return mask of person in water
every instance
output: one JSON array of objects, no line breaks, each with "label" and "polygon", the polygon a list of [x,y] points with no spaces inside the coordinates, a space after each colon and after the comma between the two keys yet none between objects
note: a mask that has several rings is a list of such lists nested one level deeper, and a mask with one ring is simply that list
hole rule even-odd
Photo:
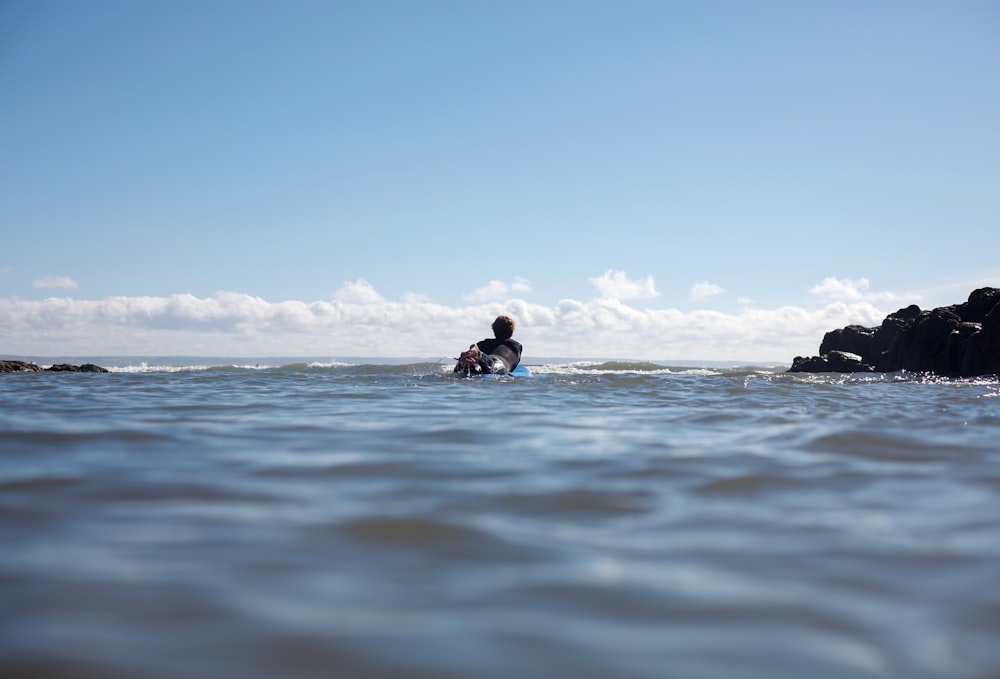
[{"label": "person in water", "polygon": [[496,318],[492,325],[495,338],[485,339],[470,346],[468,350],[461,353],[454,371],[469,374],[494,374],[505,375],[513,371],[519,363],[523,346],[512,338],[515,328],[515,322],[510,316],[502,315]]}]

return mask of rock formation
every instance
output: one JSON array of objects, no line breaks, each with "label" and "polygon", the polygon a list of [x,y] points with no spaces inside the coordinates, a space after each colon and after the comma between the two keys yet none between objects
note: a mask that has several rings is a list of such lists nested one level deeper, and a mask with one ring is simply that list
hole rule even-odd
[{"label": "rock formation", "polygon": [[109,370],[93,364],[87,363],[82,365],[62,364],[55,364],[46,369],[46,371],[59,372],[109,372]]},{"label": "rock formation", "polygon": [[789,372],[891,372],[902,370],[933,373],[944,376],[965,377],[1000,374],[1000,288],[982,288],[972,292],[965,303],[923,311],[915,304],[888,315],[879,327],[871,328],[853,325],[826,333],[820,346],[819,356],[795,358]]},{"label": "rock formation", "polygon": [[109,372],[107,369],[93,364],[88,363],[80,365],[62,364],[57,364],[44,369],[35,364],[17,360],[0,360],[0,373],[33,372],[49,371],[50,372],[98,372],[105,373]]}]

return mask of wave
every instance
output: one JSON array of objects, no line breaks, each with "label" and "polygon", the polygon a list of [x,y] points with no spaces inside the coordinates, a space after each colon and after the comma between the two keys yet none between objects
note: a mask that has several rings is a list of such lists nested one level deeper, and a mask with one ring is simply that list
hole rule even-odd
[{"label": "wave", "polygon": [[37,362],[44,368],[49,362],[92,363],[102,366],[112,373],[134,374],[157,373],[214,372],[263,371],[283,370],[287,371],[342,368],[350,367],[356,364],[330,359],[325,360],[310,358],[234,358],[212,357],[157,357],[141,358],[93,357],[84,359],[62,360],[51,359]]},{"label": "wave", "polygon": [[136,364],[131,364],[120,366],[102,366],[113,373],[137,374],[150,373],[178,373],[183,372],[232,371],[268,369],[274,366],[262,366],[258,364],[251,365],[247,364],[205,364],[171,365],[147,362],[143,361]]},{"label": "wave", "polygon": [[[122,365],[103,365],[112,373],[138,374],[153,373],[216,372],[241,372],[245,371],[282,372],[332,371],[348,369],[357,374],[411,374],[415,372],[435,372],[437,368],[443,367],[441,363],[430,362],[403,364],[375,363],[355,363],[330,360],[298,360],[290,362],[248,362],[239,359],[232,362],[189,362],[178,364],[153,359],[149,361],[132,362]],[[450,364],[446,367],[451,370]]]},{"label": "wave", "polygon": [[611,360],[600,362],[596,361],[544,364],[532,367],[533,374],[597,375],[627,374],[644,375],[702,375],[706,376],[761,373],[768,374],[783,371],[783,367],[769,366],[707,366],[689,365],[685,366],[667,365],[650,361]]},{"label": "wave", "polygon": [[[76,363],[96,363],[113,373],[130,374],[205,372],[273,371],[294,372],[349,370],[356,374],[427,374],[450,373],[454,365],[454,359],[424,360],[359,359],[352,361],[342,361],[330,359],[289,359],[203,358],[197,357],[177,358],[151,357],[147,359],[104,359],[98,358],[74,359]],[[668,365],[651,361],[608,360],[604,361],[536,362],[524,361],[524,365],[530,368],[533,375],[611,375],[615,374],[658,375],[722,375],[784,372],[784,366],[755,366],[729,367],[688,365],[684,366]],[[38,362],[42,367],[67,361],[59,359]]]},{"label": "wave", "polygon": [[[343,360],[311,357],[296,358],[160,357],[61,357],[42,359],[27,359],[43,367],[61,363],[95,363],[114,373],[135,375],[185,373],[300,373],[323,372],[360,377],[428,377],[450,375],[455,362],[453,358],[430,359],[405,359],[359,358]],[[788,366],[771,364],[745,365],[706,362],[703,366],[691,361],[683,365],[646,360],[585,360],[557,359],[551,362],[529,360],[523,362],[535,377],[608,377],[618,375],[644,377],[669,376],[694,376],[776,380],[825,384],[855,384],[905,382],[938,383],[970,382],[996,385],[998,377],[947,378],[929,374],[901,371],[893,373],[786,373]]]}]

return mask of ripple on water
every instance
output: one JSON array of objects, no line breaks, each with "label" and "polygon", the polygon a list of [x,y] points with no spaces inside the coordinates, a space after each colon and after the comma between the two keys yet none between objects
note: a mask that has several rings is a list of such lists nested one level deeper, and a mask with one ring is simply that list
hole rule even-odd
[{"label": "ripple on water", "polygon": [[728,372],[688,374],[636,364],[542,369],[529,381],[461,381],[430,374],[434,367],[310,367],[308,363],[276,370],[211,370],[110,376],[113,380],[27,379],[0,383],[0,675],[162,679],[370,677],[676,677],[986,679],[999,665],[1000,462],[996,384]]}]

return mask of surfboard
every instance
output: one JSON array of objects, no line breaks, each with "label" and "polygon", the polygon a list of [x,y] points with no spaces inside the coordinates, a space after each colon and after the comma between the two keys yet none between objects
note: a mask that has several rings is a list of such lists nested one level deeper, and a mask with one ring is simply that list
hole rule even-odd
[{"label": "surfboard", "polygon": [[509,373],[505,375],[491,374],[484,374],[466,375],[462,373],[451,373],[456,376],[471,379],[502,379],[508,377],[517,378],[526,377],[530,377],[532,374],[528,367],[519,364]]}]

